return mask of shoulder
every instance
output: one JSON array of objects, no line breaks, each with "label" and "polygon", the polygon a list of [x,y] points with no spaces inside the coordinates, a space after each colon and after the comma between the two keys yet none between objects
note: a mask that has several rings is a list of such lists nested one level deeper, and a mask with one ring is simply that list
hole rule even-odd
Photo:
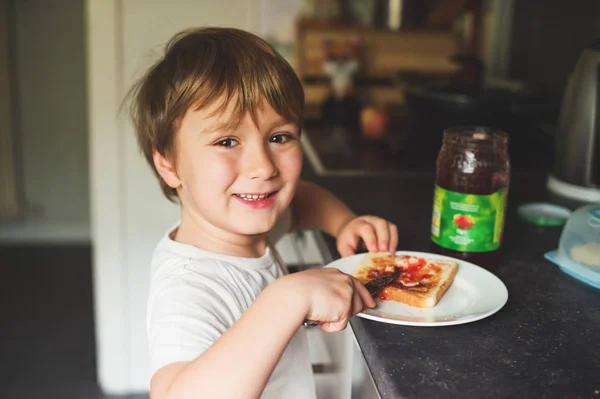
[{"label": "shoulder", "polygon": [[178,242],[171,238],[178,225],[168,231],[162,238],[157,245],[152,255],[151,268],[152,282],[159,281],[180,281],[197,279],[205,276],[209,278],[215,278],[223,268],[227,268],[227,264],[215,254],[195,247],[191,245]]},{"label": "shoulder", "polygon": [[209,252],[192,246],[174,241],[167,234],[159,244],[153,255],[148,301],[148,312],[156,312],[159,308],[168,311],[184,303],[193,303],[206,308],[214,307],[222,312],[226,306],[230,312],[237,313],[244,310],[270,282],[282,274],[271,249],[262,258],[242,258]]},{"label": "shoulder", "polygon": [[173,296],[187,296],[192,295],[204,297],[209,293],[225,296],[232,294],[230,289],[232,276],[239,272],[231,265],[218,259],[204,258],[193,258],[164,254],[153,259],[150,287],[150,296],[163,295],[168,292]]},{"label": "shoulder", "polygon": [[149,336],[154,337],[161,336],[167,332],[169,337],[174,331],[183,334],[191,334],[195,339],[200,337],[207,342],[211,342],[219,336],[240,317],[246,307],[239,299],[239,289],[225,277],[223,268],[228,266],[211,259],[181,259],[175,264],[171,264],[168,269],[160,268],[153,274],[150,284],[147,302],[147,326]]},{"label": "shoulder", "polygon": [[[149,289],[147,306],[149,313],[180,312],[183,307],[189,311],[197,313],[226,314],[234,318],[240,315],[251,304],[270,281],[278,276],[273,272],[269,273],[270,269],[244,268],[238,263],[229,262],[225,260],[211,257],[202,257],[190,258],[171,256],[164,259],[157,259],[153,266]],[[252,265],[257,267],[261,265]],[[272,273],[273,277],[269,278]]]}]

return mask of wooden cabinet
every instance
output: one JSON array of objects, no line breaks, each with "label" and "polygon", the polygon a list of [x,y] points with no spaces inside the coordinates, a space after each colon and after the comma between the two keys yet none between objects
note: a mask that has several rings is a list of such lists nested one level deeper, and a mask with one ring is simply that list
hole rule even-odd
[{"label": "wooden cabinet", "polygon": [[332,22],[300,20],[297,25],[296,52],[296,70],[304,84],[307,104],[321,103],[328,94],[328,83],[323,71],[323,64],[326,58],[324,45],[326,41],[346,40],[352,36],[360,41],[360,68],[356,78],[358,89],[371,101],[377,103],[403,103],[402,92],[394,84],[395,76],[402,71],[416,71],[435,74],[446,74],[456,72],[459,67],[449,58],[459,51],[460,41],[456,34],[449,30],[416,29],[395,31],[370,28],[358,28]]}]

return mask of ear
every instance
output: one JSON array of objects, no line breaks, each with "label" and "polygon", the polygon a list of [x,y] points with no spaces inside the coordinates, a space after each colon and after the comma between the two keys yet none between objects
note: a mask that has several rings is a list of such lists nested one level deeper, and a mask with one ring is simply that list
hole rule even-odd
[{"label": "ear", "polygon": [[182,183],[177,174],[174,166],[168,159],[161,154],[154,148],[152,151],[153,160],[155,167],[159,174],[166,183],[171,187],[176,189],[181,187]]}]

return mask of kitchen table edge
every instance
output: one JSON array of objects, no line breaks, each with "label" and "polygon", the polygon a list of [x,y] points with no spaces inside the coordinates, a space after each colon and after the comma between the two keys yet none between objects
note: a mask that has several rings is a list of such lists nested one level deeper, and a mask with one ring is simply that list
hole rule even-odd
[{"label": "kitchen table edge", "polygon": [[[333,241],[328,242],[324,235],[324,233],[316,229],[313,233],[317,247],[323,260],[323,264],[326,265],[340,258],[336,255],[337,251],[333,247]],[[357,336],[353,325],[356,321],[350,319],[349,326],[352,333],[353,340],[357,346],[361,355],[363,363],[367,371],[368,377],[373,384],[375,388],[378,398],[382,398],[380,391],[379,383],[377,379],[373,374],[372,369],[363,351],[363,347],[358,336]],[[355,318],[359,316],[354,316]]]}]

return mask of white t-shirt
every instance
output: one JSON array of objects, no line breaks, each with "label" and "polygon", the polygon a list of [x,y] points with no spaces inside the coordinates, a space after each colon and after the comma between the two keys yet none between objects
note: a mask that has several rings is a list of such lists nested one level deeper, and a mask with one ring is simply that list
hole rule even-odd
[{"label": "white t-shirt", "polygon": [[[283,263],[273,246],[269,245],[264,255],[259,258],[244,258],[213,253],[172,240],[171,236],[176,228],[170,230],[159,243],[153,255],[149,296],[147,308],[147,330],[149,341],[151,371],[152,375],[163,366],[177,361],[190,361],[196,358],[223,334],[243,313],[269,283],[286,273]],[[261,397],[295,399],[315,398],[315,389],[306,336],[304,328],[299,328],[280,359]],[[269,235],[269,243],[275,243],[289,226],[289,212],[285,212],[277,225]],[[276,328],[276,325],[268,325],[261,328]]]}]

